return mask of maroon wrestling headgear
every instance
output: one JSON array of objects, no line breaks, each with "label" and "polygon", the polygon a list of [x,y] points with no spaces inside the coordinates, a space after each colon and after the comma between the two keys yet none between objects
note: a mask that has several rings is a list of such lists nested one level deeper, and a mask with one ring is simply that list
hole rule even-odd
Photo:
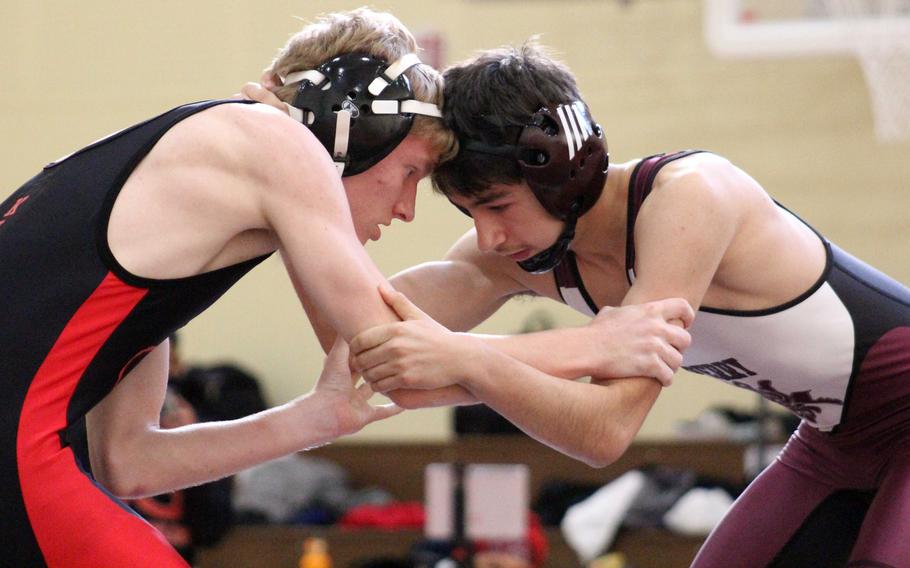
[{"label": "maroon wrestling headgear", "polygon": [[522,129],[515,144],[493,145],[474,140],[461,140],[463,150],[514,158],[519,164],[523,177],[538,200],[549,213],[567,224],[555,244],[531,258],[518,263],[525,271],[536,273],[545,272],[555,267],[562,259],[574,235],[577,219],[591,208],[602,193],[606,178],[609,158],[602,128],[593,121],[585,104],[579,100],[566,104],[551,105],[536,111]]}]

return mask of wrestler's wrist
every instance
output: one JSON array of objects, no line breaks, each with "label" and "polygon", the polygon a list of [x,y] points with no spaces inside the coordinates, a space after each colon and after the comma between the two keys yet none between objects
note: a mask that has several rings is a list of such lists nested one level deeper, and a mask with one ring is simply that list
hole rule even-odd
[{"label": "wrestler's wrist", "polygon": [[332,391],[315,390],[276,408],[281,414],[278,419],[281,424],[281,431],[293,437],[293,441],[288,443],[302,450],[311,449],[331,442],[347,433],[345,425],[341,417],[344,413],[347,401],[337,393]]},{"label": "wrestler's wrist", "polygon": [[458,332],[453,334],[455,340],[459,345],[460,351],[459,356],[460,362],[459,383],[469,391],[488,381],[490,376],[489,365],[494,362],[496,357],[501,357],[506,355],[489,345],[479,337],[468,333]]},{"label": "wrestler's wrist", "polygon": [[572,379],[595,375],[602,371],[599,361],[592,348],[597,342],[599,330],[590,324],[582,325],[584,326],[563,329],[558,348],[551,351],[559,356],[553,358],[555,363],[561,367],[553,374]]}]

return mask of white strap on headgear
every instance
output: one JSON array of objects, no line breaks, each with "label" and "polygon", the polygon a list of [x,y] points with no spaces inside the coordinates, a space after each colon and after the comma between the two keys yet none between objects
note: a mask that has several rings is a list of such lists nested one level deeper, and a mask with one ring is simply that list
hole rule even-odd
[{"label": "white strap on headgear", "polygon": [[319,86],[328,79],[324,74],[317,70],[306,70],[289,73],[286,77],[279,76],[283,85],[288,85],[306,80],[310,81],[315,86]]},{"label": "white strap on headgear", "polygon": [[302,110],[286,102],[284,104],[290,117],[291,117],[297,121],[303,123],[308,126],[311,126],[315,120],[315,116],[313,112],[307,111],[305,116],[303,110]]},{"label": "white strap on headgear", "polygon": [[343,174],[348,150],[351,118],[351,112],[343,109],[337,112],[336,117],[336,125],[333,158],[340,174]]},{"label": "white strap on headgear", "polygon": [[408,53],[389,65],[383,73],[372,81],[367,90],[374,96],[377,96],[384,91],[386,87],[397,79],[403,73],[407,70],[421,63],[419,57],[413,53]]},{"label": "white strap on headgear", "polygon": [[375,114],[397,114],[410,113],[433,117],[442,118],[441,110],[435,104],[412,99],[408,99],[403,101],[391,100],[374,100],[371,104],[371,111]]},{"label": "white strap on headgear", "polygon": [[[324,84],[323,89],[329,88],[330,84],[324,74],[317,70],[306,70],[289,73],[287,76],[278,76],[284,86],[301,82],[305,80],[317,87]],[[307,112],[305,116],[302,110],[288,103],[284,103],[290,116],[297,121],[310,126],[316,118],[312,112]]]},{"label": "white strap on headgear", "polygon": [[285,102],[284,104],[290,117],[297,121],[302,123],[304,120],[304,115],[302,110],[289,104]]},{"label": "white strap on headgear", "polygon": [[[411,99],[401,101],[391,100],[374,100],[371,104],[371,109],[374,114],[400,114],[409,113],[441,118],[441,112],[435,104]],[[383,73],[372,81],[367,89],[373,96],[378,96],[405,71],[422,63],[415,53],[408,53],[389,65]]]},{"label": "white strap on headgear", "polygon": [[[433,117],[441,118],[442,114],[437,105],[413,99],[401,100],[374,100],[371,105],[371,109],[374,114],[416,114]],[[343,109],[336,113],[336,123],[333,159],[340,176],[345,168],[349,144],[352,115],[349,110]],[[382,74],[374,79],[368,87],[368,91],[375,97],[380,94],[405,71],[422,63],[416,54],[409,53],[390,64]],[[331,83],[323,73],[317,70],[307,70],[289,73],[286,77],[278,76],[284,85],[307,81],[325,90],[331,87]],[[314,114],[285,103],[289,115],[296,120],[310,126],[315,120]]]}]

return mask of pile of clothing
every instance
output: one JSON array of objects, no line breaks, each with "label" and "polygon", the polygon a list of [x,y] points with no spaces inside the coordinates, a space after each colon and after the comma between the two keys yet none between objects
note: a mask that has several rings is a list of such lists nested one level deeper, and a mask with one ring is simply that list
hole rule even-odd
[{"label": "pile of clothing", "polygon": [[707,535],[725,514],[742,488],[699,476],[690,471],[656,466],[629,471],[602,487],[561,482],[552,482],[545,485],[535,500],[534,509],[545,524],[560,526],[565,539],[583,562],[587,563],[608,552],[620,528],[662,528],[686,535],[697,536]]}]

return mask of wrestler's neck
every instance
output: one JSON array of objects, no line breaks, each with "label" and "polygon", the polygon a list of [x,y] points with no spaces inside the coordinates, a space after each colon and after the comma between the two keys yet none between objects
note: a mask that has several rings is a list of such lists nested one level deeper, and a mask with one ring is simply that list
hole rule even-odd
[{"label": "wrestler's neck", "polygon": [[573,240],[571,247],[577,256],[594,260],[600,258],[624,258],[625,248],[627,215],[628,187],[629,181],[635,162],[629,162],[620,164],[610,164],[603,192],[592,208],[579,218],[576,227],[576,236]]}]

